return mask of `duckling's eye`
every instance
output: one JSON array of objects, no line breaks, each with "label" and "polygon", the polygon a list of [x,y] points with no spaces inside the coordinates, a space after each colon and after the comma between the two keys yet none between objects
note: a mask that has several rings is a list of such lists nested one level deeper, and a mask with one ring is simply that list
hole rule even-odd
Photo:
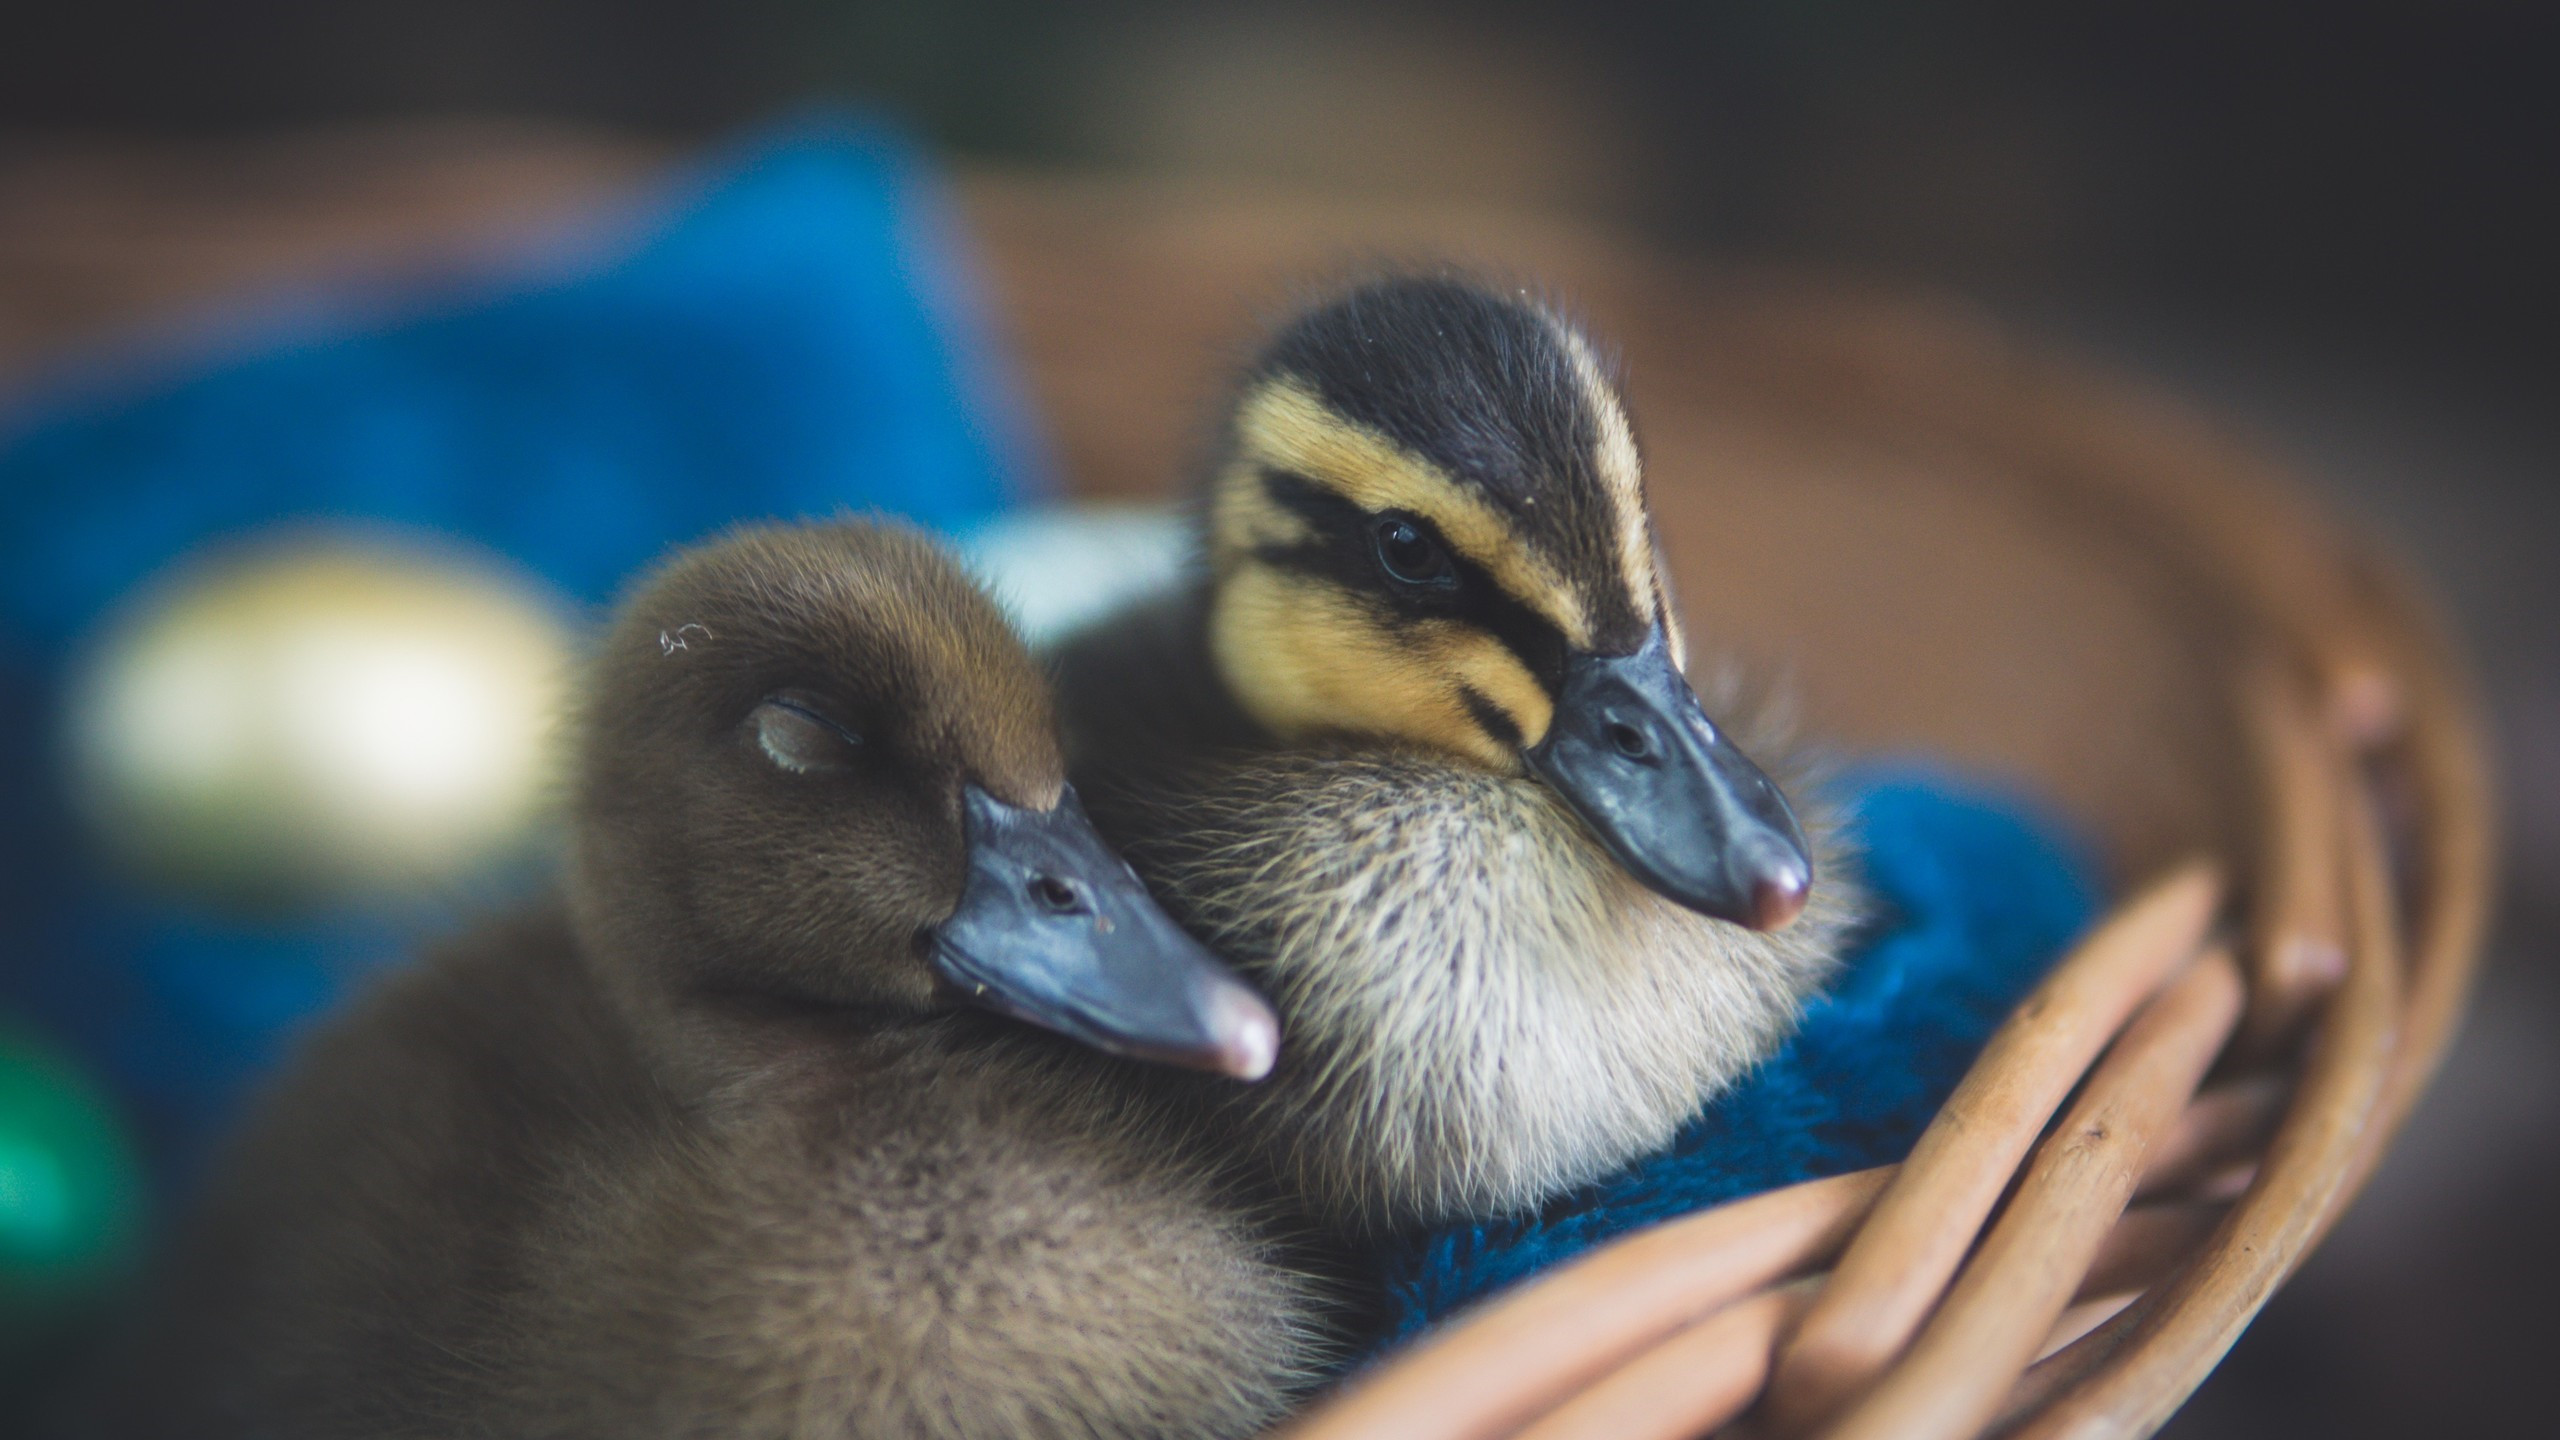
[{"label": "duckling's eye", "polygon": [[1028,889],[1034,901],[1049,912],[1062,915],[1086,913],[1091,907],[1082,887],[1072,881],[1044,874],[1035,876],[1029,883]]},{"label": "duckling's eye", "polygon": [[862,737],[812,709],[787,700],[770,699],[759,705],[751,717],[759,748],[775,766],[795,774],[831,773],[848,769],[856,762]]},{"label": "duckling's eye", "polygon": [[1389,512],[1372,521],[1373,544],[1380,567],[1391,580],[1408,587],[1444,590],[1454,589],[1459,581],[1455,565],[1443,546],[1409,517]]}]

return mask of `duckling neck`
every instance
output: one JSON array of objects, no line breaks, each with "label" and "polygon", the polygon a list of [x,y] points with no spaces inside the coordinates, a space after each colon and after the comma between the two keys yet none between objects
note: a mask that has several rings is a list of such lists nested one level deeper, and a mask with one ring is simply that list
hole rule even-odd
[{"label": "duckling neck", "polygon": [[1204,753],[1268,748],[1275,742],[1231,697],[1214,660],[1208,636],[1209,586],[1195,581],[1117,612],[1107,620],[1066,638],[1056,651],[1054,691],[1068,745],[1071,777],[1088,805],[1111,803],[1111,792],[1146,790],[1167,764]]},{"label": "duckling neck", "polygon": [[1328,1224],[1356,1232],[1521,1210],[1654,1149],[1791,1031],[1804,999],[1823,979],[1861,906],[1830,814],[1796,771],[1806,768],[1777,735],[1743,737],[1798,803],[1816,862],[1812,902],[1794,924],[1774,934],[1749,931],[1678,907],[1634,882],[1548,787],[1414,750],[1349,740],[1285,746],[1259,730],[1224,691],[1208,653],[1203,597],[1194,592],[1141,607],[1067,642],[1059,655],[1074,777],[1098,823],[1175,914],[1263,986],[1283,1015],[1283,1060],[1272,1079],[1224,1101],[1220,1120],[1247,1135],[1286,1194]]},{"label": "duckling neck", "polygon": [[1822,980],[1854,909],[1827,817],[1809,814],[1817,852],[1816,902],[1789,929],[1755,934],[1672,905],[1632,881],[1545,787],[1402,752],[1341,750],[1232,753],[1121,812],[1134,862],[1185,919],[1263,984],[1284,1015],[1282,1069],[1234,1103],[1284,1188],[1328,1223],[1357,1232],[1521,1210],[1667,1143],[1678,1127],[1791,1031],[1805,995]]}]

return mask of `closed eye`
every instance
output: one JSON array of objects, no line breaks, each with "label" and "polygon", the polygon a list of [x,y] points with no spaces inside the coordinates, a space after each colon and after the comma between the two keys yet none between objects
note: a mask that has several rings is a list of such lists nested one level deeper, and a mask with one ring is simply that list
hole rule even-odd
[{"label": "closed eye", "polygon": [[805,704],[775,696],[760,703],[750,717],[758,747],[773,765],[792,774],[824,774],[846,770],[857,764],[864,741],[858,733]]}]

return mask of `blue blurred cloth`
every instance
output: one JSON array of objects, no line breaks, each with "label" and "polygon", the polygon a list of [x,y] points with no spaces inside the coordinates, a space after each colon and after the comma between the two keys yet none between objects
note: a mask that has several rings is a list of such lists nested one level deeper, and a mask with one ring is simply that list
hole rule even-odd
[{"label": "blue blurred cloth", "polygon": [[766,135],[682,183],[640,224],[599,228],[582,265],[551,252],[464,294],[403,297],[407,318],[386,317],[380,296],[309,295],[271,307],[224,352],[199,346],[185,374],[134,357],[121,371],[92,363],[14,398],[0,414],[0,880],[11,940],[0,948],[0,1006],[34,1018],[98,1064],[141,1111],[159,1150],[183,1149],[221,1118],[294,1030],[339,995],[352,975],[406,951],[421,917],[362,912],[260,926],[153,900],[91,871],[56,787],[54,723],[65,667],[99,617],[148,576],[199,545],[290,521],[409,527],[491,548],[591,607],[666,548],[740,519],[882,509],[955,531],[1034,491],[1021,410],[971,311],[969,283],[942,196],[924,163],[896,135],[850,122],[812,121]]},{"label": "blue blurred cloth", "polygon": [[1809,1007],[1793,1040],[1681,1132],[1669,1148],[1525,1217],[1434,1231],[1393,1242],[1378,1257],[1387,1295],[1387,1339],[1399,1340],[1487,1294],[1634,1229],[1745,1195],[1899,1160],[1908,1151],[1991,1033],[2093,918],[2097,904],[2091,869],[2057,824],[2015,801],[1934,774],[1876,771],[1850,786],[1852,831],[1881,917],[1827,994]]},{"label": "blue blurred cloth", "polygon": [[1013,497],[1021,458],[1019,414],[972,322],[940,198],[914,154],[879,132],[807,127],[767,139],[711,174],[671,224],[587,277],[474,299],[388,327],[341,333],[315,318],[298,335],[262,335],[266,348],[145,394],[44,395],[47,407],[0,430],[0,621],[11,641],[51,660],[134,583],[203,540],[295,517],[406,524],[470,539],[519,560],[579,601],[598,602],[663,548],[744,516],[826,514],[846,506],[882,508],[950,528],[983,518]]}]

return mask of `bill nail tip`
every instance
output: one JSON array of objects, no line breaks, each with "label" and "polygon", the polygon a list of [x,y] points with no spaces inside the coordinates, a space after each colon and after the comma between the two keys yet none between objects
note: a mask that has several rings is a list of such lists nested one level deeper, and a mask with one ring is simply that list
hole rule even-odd
[{"label": "bill nail tip", "polygon": [[1780,929],[1793,922],[1807,905],[1810,886],[1801,879],[1791,876],[1784,879],[1767,879],[1757,882],[1752,889],[1751,903],[1753,928],[1766,931]]},{"label": "bill nail tip", "polygon": [[1220,1042],[1217,1048],[1222,1071],[1237,1079],[1249,1082],[1264,1079],[1275,1066],[1279,1047],[1278,1021],[1263,1001],[1248,994],[1236,993],[1224,998]]}]

